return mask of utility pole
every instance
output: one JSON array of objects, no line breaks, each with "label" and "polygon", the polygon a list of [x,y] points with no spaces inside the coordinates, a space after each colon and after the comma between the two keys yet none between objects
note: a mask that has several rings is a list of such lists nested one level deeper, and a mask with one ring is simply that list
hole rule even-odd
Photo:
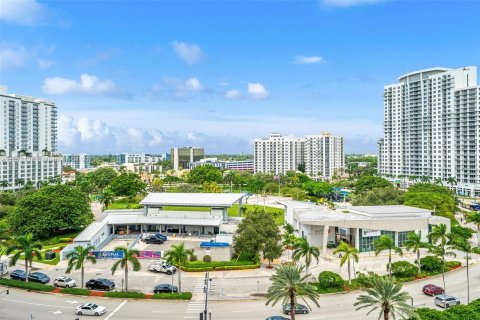
[{"label": "utility pole", "polygon": [[201,314],[200,312],[200,320],[207,320],[210,318],[211,320],[211,314],[208,313],[208,298],[210,283],[211,279],[209,277],[209,272],[206,272],[205,275],[204,283],[205,301],[205,305],[204,310]]}]

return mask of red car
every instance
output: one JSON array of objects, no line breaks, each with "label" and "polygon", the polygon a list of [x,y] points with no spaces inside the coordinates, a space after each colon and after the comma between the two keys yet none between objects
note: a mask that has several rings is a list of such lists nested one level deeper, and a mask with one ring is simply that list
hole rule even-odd
[{"label": "red car", "polygon": [[444,294],[444,289],[438,286],[432,284],[428,284],[423,287],[422,292],[427,295],[433,296],[437,295]]}]

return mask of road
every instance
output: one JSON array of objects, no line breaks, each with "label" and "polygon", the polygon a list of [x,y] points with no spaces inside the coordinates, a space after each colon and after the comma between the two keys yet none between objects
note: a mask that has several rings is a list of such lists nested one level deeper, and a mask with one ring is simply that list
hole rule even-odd
[{"label": "road", "polygon": [[[167,319],[171,320],[184,319],[198,319],[198,314],[203,308],[203,298],[201,294],[197,294],[192,302],[177,301],[129,300],[72,296],[66,295],[27,292],[22,290],[10,289],[10,295],[1,294],[0,301],[0,316],[1,320],[33,319],[37,320],[48,319],[80,319],[87,318],[74,315],[74,308],[81,303],[93,301],[107,308],[107,313],[100,319],[111,320],[128,320]],[[209,303],[212,319],[228,319],[241,320],[264,319],[268,316],[281,313],[281,306],[265,306],[265,300],[237,300],[233,299],[229,301],[213,301]],[[376,316],[366,317],[363,311],[355,311],[353,305],[360,292],[351,292],[351,293],[331,295],[322,295],[320,299],[321,309],[314,307],[310,315],[298,315],[298,320],[314,320],[327,319],[331,320],[350,319],[376,319]],[[435,308],[432,297],[425,296],[421,292],[421,288],[428,283],[442,285],[441,275],[437,277],[405,284],[404,288],[412,295],[414,305]],[[462,302],[466,302],[467,297],[465,269],[450,272],[446,275],[447,293],[459,297]],[[480,298],[480,264],[475,264],[470,268],[471,298],[476,299]],[[196,285],[197,291],[201,286],[201,278]],[[241,286],[241,279],[237,285]]]}]

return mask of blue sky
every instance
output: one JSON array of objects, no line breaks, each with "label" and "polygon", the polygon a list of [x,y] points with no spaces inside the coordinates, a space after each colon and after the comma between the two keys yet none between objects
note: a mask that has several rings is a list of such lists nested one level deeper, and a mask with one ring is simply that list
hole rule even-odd
[{"label": "blue sky", "polygon": [[480,64],[480,43],[478,17],[480,1],[407,1],[349,0],[289,1],[70,1],[0,0],[0,84],[9,86],[9,92],[42,97],[55,101],[59,109],[59,148],[61,152],[113,153],[122,152],[166,152],[173,146],[204,146],[207,153],[252,153],[252,139],[276,132],[301,136],[329,131],[344,136],[347,152],[376,152],[376,142],[382,135],[383,106],[382,101],[383,85],[395,82],[399,75],[418,69],[437,66],[456,67]]}]

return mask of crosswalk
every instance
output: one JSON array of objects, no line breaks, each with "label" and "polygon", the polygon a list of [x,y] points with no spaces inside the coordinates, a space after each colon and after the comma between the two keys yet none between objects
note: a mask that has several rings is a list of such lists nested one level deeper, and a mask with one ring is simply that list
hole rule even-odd
[{"label": "crosswalk", "polygon": [[[205,278],[200,278],[196,281],[195,285],[192,298],[188,304],[186,310],[184,317],[186,319],[200,319],[200,313],[204,311],[205,305],[204,279]],[[213,278],[211,282],[210,281],[209,294],[210,296],[214,294],[215,290],[215,281]]]}]

